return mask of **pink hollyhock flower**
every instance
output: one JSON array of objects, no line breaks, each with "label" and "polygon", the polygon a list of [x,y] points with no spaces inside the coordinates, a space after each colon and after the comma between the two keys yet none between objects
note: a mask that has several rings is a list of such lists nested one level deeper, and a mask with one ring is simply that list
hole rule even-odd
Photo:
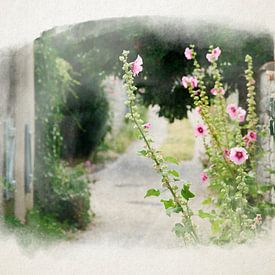
[{"label": "pink hollyhock flower", "polygon": [[217,60],[221,53],[221,49],[219,47],[215,47],[217,48],[213,49],[212,53],[215,59]]},{"label": "pink hollyhock flower", "polygon": [[142,126],[146,129],[150,129],[152,127],[151,123],[146,123]]},{"label": "pink hollyhock flower", "polygon": [[206,128],[202,123],[201,125],[200,123],[196,125],[195,130],[195,135],[196,137],[201,136],[207,135],[206,134],[207,131]]},{"label": "pink hollyhock flower", "polygon": [[131,68],[131,70],[134,76],[137,76],[143,69],[142,64],[143,66],[143,61],[141,57],[138,55],[135,61],[131,63],[130,62]]},{"label": "pink hollyhock flower", "polygon": [[144,94],[145,92],[145,88],[139,88],[138,91],[140,94]]},{"label": "pink hollyhock flower", "polygon": [[201,107],[199,106],[198,105],[195,109],[198,114],[201,114]]},{"label": "pink hollyhock flower", "polygon": [[212,93],[210,94],[217,95],[217,89],[215,88],[213,88],[209,91]]},{"label": "pink hollyhock flower", "polygon": [[213,60],[218,60],[219,55],[220,57],[221,51],[219,47],[217,47],[211,51],[211,53],[206,54],[206,59],[210,62],[215,61]]},{"label": "pink hollyhock flower", "polygon": [[246,146],[247,147],[251,146],[250,145],[250,141],[251,142],[248,136],[249,135],[245,135],[243,138],[244,142],[245,140]]},{"label": "pink hollyhock flower", "polygon": [[240,122],[244,122],[245,120],[246,112],[243,108],[239,107],[237,111],[237,116]]},{"label": "pink hollyhock flower", "polygon": [[257,136],[256,132],[249,130],[247,134],[247,138],[248,137],[250,141],[256,141],[257,140]]},{"label": "pink hollyhock flower", "polygon": [[210,63],[213,59],[213,57],[212,53],[208,53],[207,55],[206,53],[206,58]]},{"label": "pink hollyhock flower", "polygon": [[229,104],[227,107],[227,112],[231,118],[232,119],[237,119],[238,115],[238,107],[234,104]]},{"label": "pink hollyhock flower", "polygon": [[196,88],[198,86],[198,82],[196,77],[190,77],[191,84],[192,88]]},{"label": "pink hollyhock flower", "polygon": [[224,150],[224,154],[226,158],[229,158],[230,154],[230,150],[226,148]]},{"label": "pink hollyhock flower", "polygon": [[217,95],[218,93],[224,95],[225,94],[225,90],[222,88],[217,88],[219,89],[213,88],[209,91],[214,95]]},{"label": "pink hollyhock flower", "polygon": [[202,183],[205,184],[207,182],[208,178],[208,176],[206,172],[201,172],[200,176],[201,178]]},{"label": "pink hollyhock flower", "polygon": [[198,84],[197,78],[192,76],[183,76],[182,79],[182,84],[186,89],[189,85],[193,88],[196,88]]},{"label": "pink hollyhock flower", "polygon": [[248,156],[247,152],[244,148],[240,147],[235,147],[230,150],[230,153],[229,157],[232,162],[238,165],[240,165],[244,163],[248,158]]},{"label": "pink hollyhock flower", "polygon": [[183,88],[187,88],[189,83],[189,77],[185,76],[183,76],[182,79],[182,85],[185,87]]},{"label": "pink hollyhock flower", "polygon": [[219,90],[219,93],[223,95],[225,94],[225,90],[221,87]]},{"label": "pink hollyhock flower", "polygon": [[191,49],[187,47],[188,48],[186,48],[184,53],[187,60],[191,60],[193,56],[192,55],[193,52],[192,49]]}]

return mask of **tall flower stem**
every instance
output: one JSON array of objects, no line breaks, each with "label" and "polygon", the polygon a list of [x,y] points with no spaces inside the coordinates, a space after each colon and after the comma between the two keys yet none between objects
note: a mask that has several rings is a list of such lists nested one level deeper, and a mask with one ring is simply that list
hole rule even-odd
[{"label": "tall flower stem", "polygon": [[182,217],[185,224],[186,228],[190,228],[189,236],[192,238],[195,243],[199,243],[199,238],[195,228],[192,221],[192,212],[188,204],[188,200],[184,200],[180,198],[171,184],[173,181],[170,177],[167,168],[167,166],[164,162],[164,158],[151,145],[152,141],[148,134],[148,132],[143,126],[144,122],[140,119],[140,115],[137,113],[136,106],[136,97],[134,92],[137,88],[134,86],[134,82],[133,75],[130,69],[130,64],[127,62],[128,52],[124,51],[120,59],[123,63],[123,69],[125,73],[123,77],[124,82],[127,92],[128,96],[128,100],[126,103],[129,108],[129,112],[127,116],[134,124],[138,131],[142,140],[144,141],[146,148],[146,156],[150,158],[154,161],[156,170],[161,174],[162,178],[162,183],[165,188],[171,193],[174,202],[177,207],[182,214]]}]

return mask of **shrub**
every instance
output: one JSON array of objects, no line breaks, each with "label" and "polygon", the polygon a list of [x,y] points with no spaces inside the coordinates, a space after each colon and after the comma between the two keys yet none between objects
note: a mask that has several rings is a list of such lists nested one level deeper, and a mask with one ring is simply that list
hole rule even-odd
[{"label": "shrub", "polygon": [[85,173],[83,169],[79,167],[73,169],[68,167],[62,162],[58,162],[52,175],[50,173],[49,177],[51,182],[51,189],[52,189],[50,202],[45,211],[51,213],[57,220],[70,226],[79,229],[85,229],[90,221],[90,200],[89,181],[85,177]]},{"label": "shrub", "polygon": [[27,213],[26,222],[25,224],[22,224],[17,218],[12,215],[5,215],[3,221],[6,226],[0,229],[7,233],[11,232],[14,233],[19,243],[25,246],[41,244],[46,244],[49,242],[61,239],[69,239],[66,231],[68,228],[65,224],[61,223],[53,216],[49,214],[43,214],[39,209],[35,208]]}]

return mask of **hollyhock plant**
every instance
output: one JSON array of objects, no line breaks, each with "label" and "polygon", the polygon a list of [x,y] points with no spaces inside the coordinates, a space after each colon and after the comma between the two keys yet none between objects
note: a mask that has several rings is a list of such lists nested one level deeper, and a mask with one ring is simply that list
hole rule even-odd
[{"label": "hollyhock plant", "polygon": [[[246,56],[246,61],[248,64],[248,68],[245,72],[245,76],[247,81],[248,105],[247,111],[235,104],[231,104],[227,105],[224,96],[224,92],[222,78],[221,71],[218,66],[217,61],[221,53],[220,47],[210,47],[207,58],[211,64],[206,71],[211,71],[209,76],[213,80],[206,79],[207,75],[202,75],[200,65],[196,58],[196,53],[192,47],[193,55],[192,61],[195,67],[193,74],[198,78],[198,87],[195,89],[188,85],[188,90],[194,101],[194,105],[202,109],[200,116],[207,130],[207,139],[203,139],[209,163],[207,171],[209,184],[207,185],[216,196],[217,200],[207,199],[207,203],[211,202],[216,208],[214,217],[211,212],[207,213],[201,210],[199,214],[202,218],[208,217],[210,222],[215,229],[213,239],[222,244],[226,240],[232,240],[240,242],[247,238],[243,236],[244,232],[249,232],[253,223],[253,215],[256,216],[256,209],[261,209],[256,201],[263,202],[256,190],[261,188],[258,183],[256,178],[255,159],[257,147],[251,147],[252,140],[255,142],[255,137],[252,132],[252,139],[248,137],[251,130],[257,135],[256,126],[258,120],[255,110],[255,91],[252,67],[252,60],[250,56]],[[207,83],[214,82],[214,86],[210,91],[215,97],[210,101],[207,95]],[[243,137],[242,132],[247,129],[247,135]],[[239,225],[240,218],[243,225],[241,229]],[[245,142],[248,153],[244,147]],[[219,223],[224,225],[219,228]],[[199,91],[200,97],[196,96]],[[266,203],[265,207],[270,208]],[[231,118],[227,120],[227,115]],[[227,222],[230,226],[226,227]],[[235,121],[242,123],[241,125]]]},{"label": "hollyhock plant", "polygon": [[[136,129],[138,130],[140,139],[143,140],[145,145],[140,152],[140,154],[151,159],[153,161],[155,170],[161,175],[161,186],[164,190],[154,189],[149,189],[144,197],[154,196],[158,197],[165,192],[169,192],[170,197],[167,201],[167,196],[163,199],[160,200],[163,204],[168,214],[173,212],[181,215],[181,222],[176,224],[175,225],[174,230],[177,235],[183,238],[185,243],[187,242],[198,243],[200,240],[196,227],[192,219],[193,213],[189,205],[189,200],[195,196],[190,189],[190,184],[180,179],[180,173],[175,169],[170,169],[168,163],[178,164],[177,160],[170,156],[163,157],[161,153],[153,147],[153,140],[149,135],[149,131],[147,131],[152,125],[144,122],[137,111],[136,100],[136,94],[133,92],[138,89],[133,85],[135,73],[132,68],[132,64],[128,63],[127,60],[129,52],[124,50],[122,56],[120,56],[120,60],[123,64],[124,75],[123,76],[124,84],[128,98],[126,104],[129,109],[129,113],[125,116],[133,122]],[[175,184],[179,182],[183,183],[182,188]],[[191,77],[189,85],[196,86],[192,84],[192,78]]]},{"label": "hollyhock plant", "polygon": [[192,49],[191,49],[187,47],[188,48],[186,48],[184,53],[187,60],[191,60],[192,59],[192,55],[193,53]]},{"label": "hollyhock plant", "polygon": [[[127,62],[128,52],[124,52],[120,59],[123,63],[123,69],[125,73],[123,77],[128,96],[127,106],[130,110],[128,117],[135,125],[145,145],[140,154],[151,159],[154,163],[154,168],[161,176],[161,190],[155,188],[148,190],[145,197],[154,196],[159,197],[165,192],[169,192],[170,196],[165,195],[161,201],[164,205],[168,215],[181,215],[182,222],[175,224],[174,232],[187,243],[191,240],[195,243],[199,241],[201,236],[197,234],[197,228],[191,216],[196,215],[204,219],[208,218],[211,225],[212,233],[210,240],[217,244],[224,244],[232,241],[242,243],[255,236],[261,230],[261,224],[255,226],[255,219],[260,219],[255,215],[260,214],[264,221],[268,214],[275,210],[275,205],[266,201],[264,195],[271,190],[272,186],[263,185],[258,182],[256,175],[256,163],[257,153],[262,151],[256,142],[257,136],[257,124],[258,120],[256,112],[255,91],[253,75],[252,58],[247,55],[245,60],[249,66],[245,73],[248,97],[247,111],[235,104],[226,105],[224,86],[222,72],[218,65],[217,61],[221,53],[221,48],[210,46],[207,58],[210,62],[211,74],[203,74],[193,45],[185,49],[185,57],[194,64],[194,70],[187,76],[183,76],[181,84],[187,89],[194,102],[193,106],[200,115],[201,122],[196,125],[194,131],[196,137],[203,137],[203,142],[207,159],[207,170],[200,173],[201,183],[207,183],[211,196],[202,201],[202,205],[211,205],[206,212],[202,209],[194,213],[187,202],[196,195],[189,190],[190,185],[180,178],[180,173],[169,164],[177,165],[178,161],[170,156],[165,157],[155,148],[147,130],[152,126],[148,123],[144,123],[135,109],[137,88],[133,84],[133,78],[136,74],[132,64]],[[208,95],[209,83],[214,86],[209,92],[215,96],[210,99]],[[243,138],[243,132],[247,133]],[[183,183],[183,187],[178,186]]]},{"label": "hollyhock plant", "polygon": [[131,67],[131,70],[134,76],[137,76],[143,69],[142,64],[143,66],[143,61],[141,57],[140,56],[139,54],[134,62],[130,63]]},{"label": "hollyhock plant", "polygon": [[205,126],[206,125],[204,125],[200,123],[196,125],[195,128],[195,135],[196,137],[201,136],[205,136],[207,132],[207,130]]},{"label": "hollyhock plant", "polygon": [[235,147],[230,150],[230,153],[229,157],[232,162],[238,165],[240,165],[244,163],[248,158],[248,156],[247,152],[244,148],[240,147]]}]

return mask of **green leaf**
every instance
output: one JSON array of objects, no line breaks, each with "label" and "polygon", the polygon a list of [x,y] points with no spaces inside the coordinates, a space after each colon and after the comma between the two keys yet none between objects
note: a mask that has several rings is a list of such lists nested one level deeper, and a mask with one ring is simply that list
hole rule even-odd
[{"label": "green leaf", "polygon": [[213,217],[214,216],[209,213],[205,212],[204,211],[200,209],[198,212],[199,217],[203,218],[202,219],[206,218],[210,218],[209,219]]},{"label": "green leaf", "polygon": [[202,202],[203,205],[208,205],[212,203],[212,199],[213,198],[209,197],[204,200]]},{"label": "green leaf", "polygon": [[182,211],[182,207],[178,205],[174,207],[170,207],[166,209],[166,214],[169,216],[171,216],[172,213],[180,213]]},{"label": "green leaf", "polygon": [[170,207],[174,207],[174,201],[171,199],[167,200],[163,200],[162,198],[161,202],[163,202],[165,209],[168,209]]},{"label": "green leaf", "polygon": [[213,221],[211,225],[211,229],[213,233],[218,233],[220,231],[220,227],[221,221],[219,220],[215,220],[217,221]]},{"label": "green leaf", "polygon": [[188,199],[192,198],[196,196],[189,190],[190,186],[189,184],[185,184],[182,189],[181,192],[182,197],[186,199],[186,200],[190,200]]},{"label": "green leaf", "polygon": [[172,163],[178,165],[179,163],[177,159],[171,156],[167,156],[163,158],[165,159],[164,160],[167,162]]},{"label": "green leaf", "polygon": [[150,189],[148,190],[147,191],[147,192],[144,198],[152,196],[159,196],[160,195],[160,191],[157,189]]},{"label": "green leaf", "polygon": [[146,156],[148,152],[146,151],[148,150],[143,149],[145,150],[140,150],[138,153],[143,156]]},{"label": "green leaf", "polygon": [[175,233],[177,237],[181,237],[184,236],[185,230],[184,226],[182,224],[178,223],[176,223],[173,230]]},{"label": "green leaf", "polygon": [[179,177],[179,172],[175,170],[171,169],[173,170],[168,170],[168,173],[174,176],[175,177]]}]

